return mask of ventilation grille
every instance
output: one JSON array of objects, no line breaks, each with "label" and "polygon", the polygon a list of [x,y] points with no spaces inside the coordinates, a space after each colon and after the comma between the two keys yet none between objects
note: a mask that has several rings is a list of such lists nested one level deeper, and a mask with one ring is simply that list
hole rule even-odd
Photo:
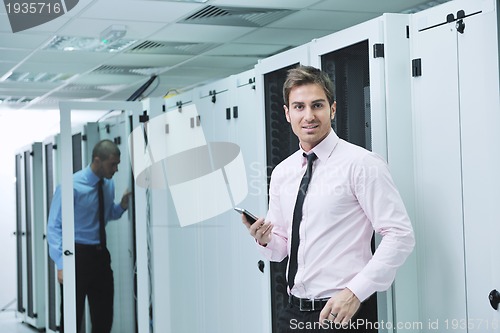
[{"label": "ventilation grille", "polygon": [[71,92],[90,92],[88,91],[97,92],[101,92],[106,91],[99,87],[88,85],[68,84],[70,85],[67,85],[58,91]]},{"label": "ventilation grille", "polygon": [[130,75],[147,76],[152,73],[160,71],[160,68],[150,67],[123,66],[106,65],[102,65],[91,72],[90,74],[100,74],[123,75]]},{"label": "ventilation grille", "polygon": [[295,12],[294,10],[253,8],[239,7],[231,7],[215,6],[209,5],[178,23],[197,24],[220,25],[230,26],[249,27],[263,27],[270,23],[274,22]]},{"label": "ventilation grille", "polygon": [[125,52],[128,53],[153,54],[161,54],[184,55],[197,55],[205,52],[214,48],[220,44],[208,43],[194,43],[172,42],[149,41],[145,41]]},{"label": "ventilation grille", "polygon": [[30,102],[34,99],[32,98],[23,96],[23,97],[2,96],[1,96],[0,97],[0,104],[25,104]]},{"label": "ventilation grille", "polygon": [[186,20],[196,20],[201,19],[216,18],[225,16],[229,16],[230,14],[228,11],[221,8],[209,5],[203,9],[192,15],[187,18]]},{"label": "ventilation grille", "polygon": [[12,82],[26,82],[49,83],[59,83],[63,82],[67,80],[73,76],[72,74],[56,73],[41,73],[19,72],[14,72],[5,80]]},{"label": "ventilation grille", "polygon": [[63,99],[94,99],[99,98],[108,93],[109,92],[98,87],[87,85],[77,85],[73,84],[67,86],[52,93],[50,96],[54,98]]}]

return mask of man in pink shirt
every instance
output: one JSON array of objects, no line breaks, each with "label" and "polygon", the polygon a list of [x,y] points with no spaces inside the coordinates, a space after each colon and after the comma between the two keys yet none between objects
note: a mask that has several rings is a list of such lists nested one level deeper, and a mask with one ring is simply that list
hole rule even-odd
[{"label": "man in pink shirt", "polygon": [[[243,215],[243,222],[256,240],[263,255],[271,261],[280,261],[289,256],[287,271],[289,305],[279,313],[277,326],[281,332],[312,332],[339,331],[362,332],[369,331],[368,323],[363,320],[363,302],[376,292],[388,289],[393,281],[397,270],[403,263],[414,247],[414,237],[411,224],[400,196],[392,180],[385,161],[374,153],[340,139],[330,126],[335,114],[336,103],[333,99],[333,85],[327,74],[313,67],[301,66],[289,71],[283,90],[285,115],[300,143],[299,150],[277,165],[271,176],[269,210],[265,219],[261,218],[251,225]],[[374,231],[381,235],[382,239],[373,256],[371,250],[371,239]]]}]

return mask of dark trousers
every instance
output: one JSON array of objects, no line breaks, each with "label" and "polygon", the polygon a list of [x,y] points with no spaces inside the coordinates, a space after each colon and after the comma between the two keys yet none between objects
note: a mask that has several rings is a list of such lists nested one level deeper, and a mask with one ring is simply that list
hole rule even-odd
[{"label": "dark trousers", "polygon": [[344,328],[329,322],[320,325],[319,320],[321,309],[316,311],[300,311],[299,307],[289,304],[279,311],[277,322],[278,333],[324,333],[331,332],[354,333],[374,333],[378,332],[377,328],[377,317],[373,310],[373,304],[376,300],[375,296],[370,298],[362,303],[357,312],[351,320],[351,325]]},{"label": "dark trousers", "polygon": [[[111,262],[109,251],[105,248],[76,244],[75,249],[76,287],[77,332],[82,332],[82,323],[85,306],[85,299],[88,298],[92,328],[92,333],[110,333],[113,320],[113,311],[114,289],[113,273],[110,266]],[[63,301],[61,301],[61,317],[60,332],[64,333]]]}]

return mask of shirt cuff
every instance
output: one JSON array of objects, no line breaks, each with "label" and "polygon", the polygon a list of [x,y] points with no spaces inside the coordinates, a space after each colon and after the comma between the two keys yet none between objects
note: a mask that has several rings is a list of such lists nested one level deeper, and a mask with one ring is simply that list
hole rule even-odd
[{"label": "shirt cuff", "polygon": [[120,203],[119,204],[115,204],[115,212],[119,214],[121,217],[121,213],[122,215],[125,211],[125,208],[124,210]]},{"label": "shirt cuff", "polygon": [[258,248],[260,252],[265,258],[269,260],[271,258],[272,254],[272,240],[273,242],[272,238],[270,243],[269,243],[265,246],[261,245],[256,239],[255,242],[255,243]]},{"label": "shirt cuff", "polygon": [[371,283],[360,274],[358,274],[346,285],[346,289],[347,288],[353,292],[360,301],[361,302],[363,302],[375,292],[372,288],[369,287]]},{"label": "shirt cuff", "polygon": [[62,270],[63,268],[63,259],[61,255],[60,259],[59,257],[55,262],[57,269],[58,270]]}]

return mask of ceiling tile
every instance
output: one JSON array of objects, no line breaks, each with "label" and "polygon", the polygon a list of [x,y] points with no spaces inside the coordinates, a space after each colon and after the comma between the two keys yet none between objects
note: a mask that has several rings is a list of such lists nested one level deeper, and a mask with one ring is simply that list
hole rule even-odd
[{"label": "ceiling tile", "polygon": [[349,11],[358,12],[364,12],[383,13],[388,12],[397,13],[421,4],[431,2],[428,0],[379,0],[375,1],[357,0],[324,0],[324,1],[316,5],[311,6],[311,9],[324,10]]},{"label": "ceiling tile", "polygon": [[[0,13],[0,32],[7,32],[12,34],[12,30],[7,14],[4,14]],[[0,9],[2,9],[4,7],[0,5]]]},{"label": "ceiling tile", "polygon": [[125,65],[149,67],[156,67],[173,66],[179,63],[187,60],[193,56],[175,55],[162,55],[140,54],[133,54],[123,53],[117,55],[108,61],[104,62],[107,64],[114,65]]},{"label": "ceiling tile", "polygon": [[97,18],[109,20],[123,20],[167,23],[174,22],[191,13],[204,7],[200,4],[164,2],[158,1],[138,1],[116,0],[96,1],[93,6],[83,12],[82,17],[91,18]]},{"label": "ceiling tile", "polygon": [[308,42],[313,39],[325,36],[333,32],[329,30],[317,30],[295,29],[262,28],[233,41],[236,43],[257,43],[274,45],[297,46]]},{"label": "ceiling tile", "polygon": [[173,24],[155,34],[149,37],[153,40],[164,41],[197,42],[212,43],[221,43],[228,42],[234,39],[242,36],[254,30],[256,28],[242,27],[213,26],[209,25]]},{"label": "ceiling tile", "polygon": [[234,69],[226,69],[206,67],[201,67],[183,66],[168,71],[161,76],[162,81],[167,80],[173,82],[177,80],[184,82],[190,82],[195,83],[194,81],[200,80],[205,80],[214,77],[224,77],[229,75],[234,74]]},{"label": "ceiling tile", "polygon": [[309,7],[313,4],[318,2],[318,0],[264,0],[257,0],[247,1],[246,0],[244,4],[240,4],[237,0],[215,0],[209,3],[212,5],[218,5],[233,6],[235,7],[240,6],[262,8],[272,8],[295,9],[300,9]]},{"label": "ceiling tile", "polygon": [[85,89],[85,86],[80,89],[66,90],[62,89],[50,94],[50,98],[71,99],[98,99],[107,94],[107,92],[102,90],[96,89]]},{"label": "ceiling tile", "polygon": [[63,15],[43,24],[24,30],[24,32],[35,33],[54,33],[56,32],[69,22],[71,18],[70,15],[65,14]]},{"label": "ceiling tile", "polygon": [[72,81],[73,84],[88,85],[96,85],[94,86],[105,85],[120,84],[133,83],[138,80],[138,76],[134,75],[119,75],[97,74],[87,74],[79,77]]},{"label": "ceiling tile", "polygon": [[334,32],[371,19],[380,15],[381,14],[375,13],[349,12],[343,12],[311,10],[306,10],[297,12],[274,23],[268,25],[268,27],[279,28],[311,29],[311,22],[314,22],[314,29],[328,30],[333,33]]},{"label": "ceiling tile", "polygon": [[284,50],[283,45],[257,44],[250,44],[228,43],[207,52],[205,55],[222,56],[255,56],[259,57],[264,56],[268,56]]},{"label": "ceiling tile", "polygon": [[138,88],[132,88],[134,89],[121,90],[117,92],[106,95],[106,100],[111,100],[124,101],[128,99],[137,89]]},{"label": "ceiling tile", "polygon": [[18,67],[15,71],[24,72],[29,72],[36,73],[42,71],[48,73],[59,73],[76,74],[85,72],[90,70],[95,67],[95,64],[92,64],[80,62],[59,62],[45,63],[39,62],[27,61]]},{"label": "ceiling tile", "polygon": [[30,50],[24,50],[4,49],[0,49],[1,57],[1,61],[7,61],[18,62],[28,56],[31,52]]},{"label": "ceiling tile", "polygon": [[89,64],[95,64],[97,65],[113,57],[114,54],[105,53],[77,51],[71,52],[56,51],[52,51],[40,50],[33,55],[30,59],[30,61],[43,63],[48,62],[81,62]]},{"label": "ceiling tile", "polygon": [[258,57],[244,56],[246,57],[224,56],[203,56],[196,58],[188,63],[187,66],[194,67],[204,67],[215,68],[219,69],[224,68],[230,69],[233,68],[252,67],[257,63],[260,58]]},{"label": "ceiling tile", "polygon": [[16,64],[17,63],[11,62],[6,62],[0,61],[0,77],[1,77],[13,68]]},{"label": "ceiling tile", "polygon": [[44,82],[46,83],[32,82],[9,82],[5,81],[0,83],[0,90],[6,91],[10,91],[21,90],[21,94],[25,91],[37,91],[45,93],[57,87],[60,84],[54,83],[50,83]]},{"label": "ceiling tile", "polygon": [[37,48],[48,42],[50,39],[43,35],[39,35],[20,33],[15,33],[9,32],[11,33],[0,33],[0,49],[4,48],[23,49],[32,50]]},{"label": "ceiling tile", "polygon": [[[147,37],[165,26],[165,23],[151,22],[139,22],[135,21],[113,20],[94,19],[84,18],[77,18],[71,22],[58,32],[58,35],[70,36],[93,37],[99,38],[102,31],[103,31],[112,25],[122,25],[126,27],[126,33],[123,39],[135,39],[135,40],[147,38]],[[84,29],[81,27],[87,27]]]}]

